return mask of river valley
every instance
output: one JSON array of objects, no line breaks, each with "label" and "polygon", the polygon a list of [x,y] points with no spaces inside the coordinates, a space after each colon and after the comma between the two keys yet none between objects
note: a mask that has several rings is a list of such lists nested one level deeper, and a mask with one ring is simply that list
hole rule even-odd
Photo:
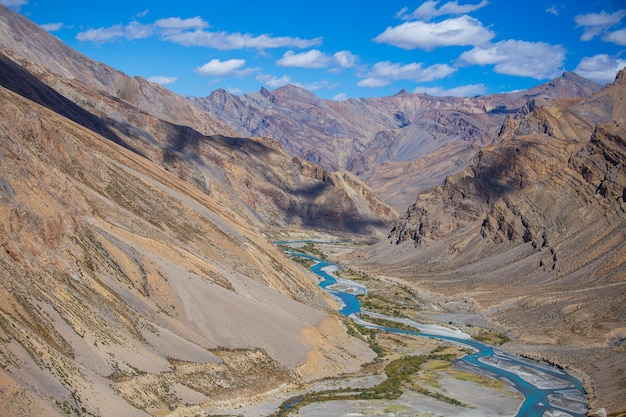
[{"label": "river valley", "polygon": [[285,391],[270,402],[231,410],[220,410],[220,415],[288,417],[338,417],[371,415],[401,417],[417,416],[476,417],[501,416],[580,417],[587,413],[586,397],[579,381],[560,368],[521,357],[496,346],[508,340],[504,336],[471,324],[442,323],[406,313],[424,308],[430,311],[434,306],[421,307],[416,304],[419,297],[409,289],[394,284],[386,286],[396,293],[381,295],[381,283],[375,278],[362,276],[324,259],[324,255],[308,242],[277,242],[292,259],[310,269],[318,279],[318,285],[337,299],[340,313],[346,317],[345,326],[357,336],[368,340],[380,357],[358,374],[324,380]]},{"label": "river valley", "polygon": [[[400,318],[385,314],[376,313],[362,309],[358,296],[367,294],[367,287],[362,283],[339,278],[334,274],[340,267],[334,264],[307,254],[295,251],[287,250],[289,254],[314,261],[311,270],[321,278],[319,285],[328,291],[339,300],[342,307],[340,313],[351,318],[354,322],[366,328],[391,333],[417,336],[442,340],[471,349],[472,352],[454,361],[454,367],[499,380],[504,381],[521,393],[524,398],[514,416],[584,416],[587,410],[584,392],[579,381],[559,368],[542,363],[526,359],[472,339],[470,335],[455,327],[436,324],[418,323],[406,318]],[[372,319],[382,320],[393,324],[389,325],[375,324]]]}]

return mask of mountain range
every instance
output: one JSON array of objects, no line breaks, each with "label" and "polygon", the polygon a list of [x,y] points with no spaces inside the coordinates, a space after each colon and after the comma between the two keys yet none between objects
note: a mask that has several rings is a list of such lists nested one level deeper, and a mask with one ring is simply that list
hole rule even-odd
[{"label": "mountain range", "polygon": [[626,74],[620,71],[615,82],[604,87],[570,73],[526,91],[468,98],[440,97],[402,92],[390,97],[328,101],[294,85],[237,96],[219,89],[206,98],[183,97],[140,77],[131,77],[79,53],[22,16],[0,5],[0,405],[8,415],[153,415],[204,402],[219,404],[271,400],[304,382],[354,371],[377,356],[365,342],[349,335],[337,311],[337,301],[318,288],[307,271],[290,260],[271,241],[320,237],[368,242],[341,262],[431,294],[448,318],[462,321],[477,316],[512,339],[508,349],[567,367],[583,379],[590,403],[625,411],[626,361],[626,103]]},{"label": "mountain range", "polygon": [[258,93],[235,96],[223,90],[216,90],[208,98],[189,98],[244,136],[260,136],[276,138],[289,153],[316,163],[329,170],[348,170],[361,178],[397,211],[404,211],[414,200],[418,192],[441,183],[445,177],[463,169],[482,146],[493,143],[506,117],[517,112],[531,99],[549,99],[585,97],[599,90],[600,86],[573,73],[564,73],[563,76],[529,90],[504,94],[467,98],[430,96],[425,94],[408,94],[404,90],[393,96],[380,98],[351,99],[340,102],[320,99],[304,89],[290,85],[271,91],[263,89]]}]

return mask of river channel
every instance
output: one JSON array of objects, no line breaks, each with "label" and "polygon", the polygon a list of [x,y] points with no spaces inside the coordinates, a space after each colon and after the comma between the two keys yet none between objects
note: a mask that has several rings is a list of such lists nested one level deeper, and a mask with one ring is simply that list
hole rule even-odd
[{"label": "river channel", "polygon": [[414,325],[416,331],[376,325],[368,322],[361,317],[362,310],[357,296],[366,293],[367,287],[357,282],[337,278],[331,271],[338,270],[339,266],[303,253],[287,250],[288,254],[309,259],[315,263],[310,269],[321,278],[320,286],[339,300],[342,307],[339,312],[364,326],[389,332],[409,334],[440,339],[468,347],[475,352],[461,358],[457,364],[465,369],[505,381],[525,396],[516,416],[521,417],[581,417],[586,415],[587,407],[583,388],[578,380],[561,369],[550,365],[521,357],[475,340],[465,333],[457,329],[450,329],[446,327],[420,324],[388,316],[382,316],[386,319],[400,321],[404,324]]}]

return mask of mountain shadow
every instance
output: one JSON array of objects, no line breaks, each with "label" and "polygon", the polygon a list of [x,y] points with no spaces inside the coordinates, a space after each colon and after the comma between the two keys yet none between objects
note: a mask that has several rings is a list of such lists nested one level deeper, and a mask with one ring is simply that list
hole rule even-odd
[{"label": "mountain shadow", "polygon": [[0,52],[0,85],[10,90],[19,95],[45,107],[77,123],[139,155],[144,156],[139,150],[130,145],[112,131],[106,123],[96,116],[82,108],[39,80],[4,54]]}]

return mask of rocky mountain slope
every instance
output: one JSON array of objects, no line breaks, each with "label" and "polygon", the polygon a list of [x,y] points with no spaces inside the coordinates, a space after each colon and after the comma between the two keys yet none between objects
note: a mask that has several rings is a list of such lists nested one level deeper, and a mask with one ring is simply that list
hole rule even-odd
[{"label": "rocky mountain slope", "polygon": [[242,218],[218,201],[150,161],[2,87],[0,94],[1,203],[0,208],[0,380],[2,409],[13,415],[145,415],[175,405],[258,394],[291,382],[358,367],[361,361],[348,353],[354,348],[368,358],[368,349],[346,336],[339,322],[325,313],[327,302],[307,275],[297,269]]},{"label": "rocky mountain slope", "polygon": [[468,98],[440,97],[402,92],[390,97],[340,101],[323,100],[303,89],[290,85],[271,91],[263,88],[259,93],[234,96],[223,90],[217,90],[205,98],[190,98],[197,104],[245,136],[266,136],[278,139],[288,152],[301,158],[315,162],[330,170],[346,169],[361,177],[380,195],[397,210],[404,211],[413,201],[419,191],[439,184],[448,175],[458,172],[466,166],[481,146],[492,143],[507,115],[516,113],[530,98],[542,98],[587,97],[601,87],[572,73],[565,73],[562,77],[528,90],[514,93]]},{"label": "rocky mountain slope", "polygon": [[[300,381],[355,370],[375,355],[363,342],[348,336],[335,313],[337,303],[323,293],[304,269],[293,265],[262,233],[268,225],[275,230],[312,227],[338,232],[377,234],[395,214],[358,179],[349,173],[329,173],[312,163],[287,155],[275,140],[216,135],[224,126],[192,104],[141,79],[132,79],[65,49],[58,40],[0,5],[0,211],[0,408],[9,415],[90,415],[133,416],[163,413],[171,407],[189,407],[202,402],[251,401],[264,398]],[[136,101],[117,88],[137,82]],[[172,106],[170,120],[161,114]]]},{"label": "rocky mountain slope", "polygon": [[237,136],[233,130],[223,123],[211,117],[187,100],[156,84],[151,83],[140,77],[130,77],[119,71],[104,64],[92,60],[69,47],[54,36],[43,30],[31,21],[0,4],[0,47],[12,51],[30,61],[36,63],[62,78],[86,85],[92,90],[124,101],[163,120],[191,127],[204,135],[219,134]]},{"label": "rocky mountain slope", "polygon": [[[245,212],[250,220],[260,225],[308,227],[340,233],[384,234],[396,215],[369,187],[347,172],[328,172],[312,163],[290,156],[283,151],[279,143],[270,139],[237,139],[232,130],[187,100],[141,78],[132,78],[100,63],[96,63],[68,48],[57,39],[17,14],[5,9],[6,13],[0,14],[0,45],[11,46],[1,52],[20,66],[11,65],[4,59],[3,85],[86,126],[170,170],[203,190],[229,199],[229,204],[238,206],[235,210]],[[121,93],[119,85],[139,86],[132,98]],[[207,139],[206,134],[216,132],[221,134]],[[19,66],[26,70],[30,77],[19,72]],[[27,51],[24,57],[19,51]]]},{"label": "rocky mountain slope", "polygon": [[463,301],[459,309],[482,312],[501,328],[509,329],[520,343],[534,346],[521,348],[585,371],[595,382],[600,403],[614,410],[626,409],[624,393],[626,364],[626,309],[626,103],[626,73],[622,70],[614,83],[587,99],[577,100],[531,101],[518,114],[508,117],[495,144],[483,147],[468,168],[446,179],[442,185],[422,192],[390,234],[390,245],[381,249],[376,261],[395,264],[396,272],[411,280]]}]

